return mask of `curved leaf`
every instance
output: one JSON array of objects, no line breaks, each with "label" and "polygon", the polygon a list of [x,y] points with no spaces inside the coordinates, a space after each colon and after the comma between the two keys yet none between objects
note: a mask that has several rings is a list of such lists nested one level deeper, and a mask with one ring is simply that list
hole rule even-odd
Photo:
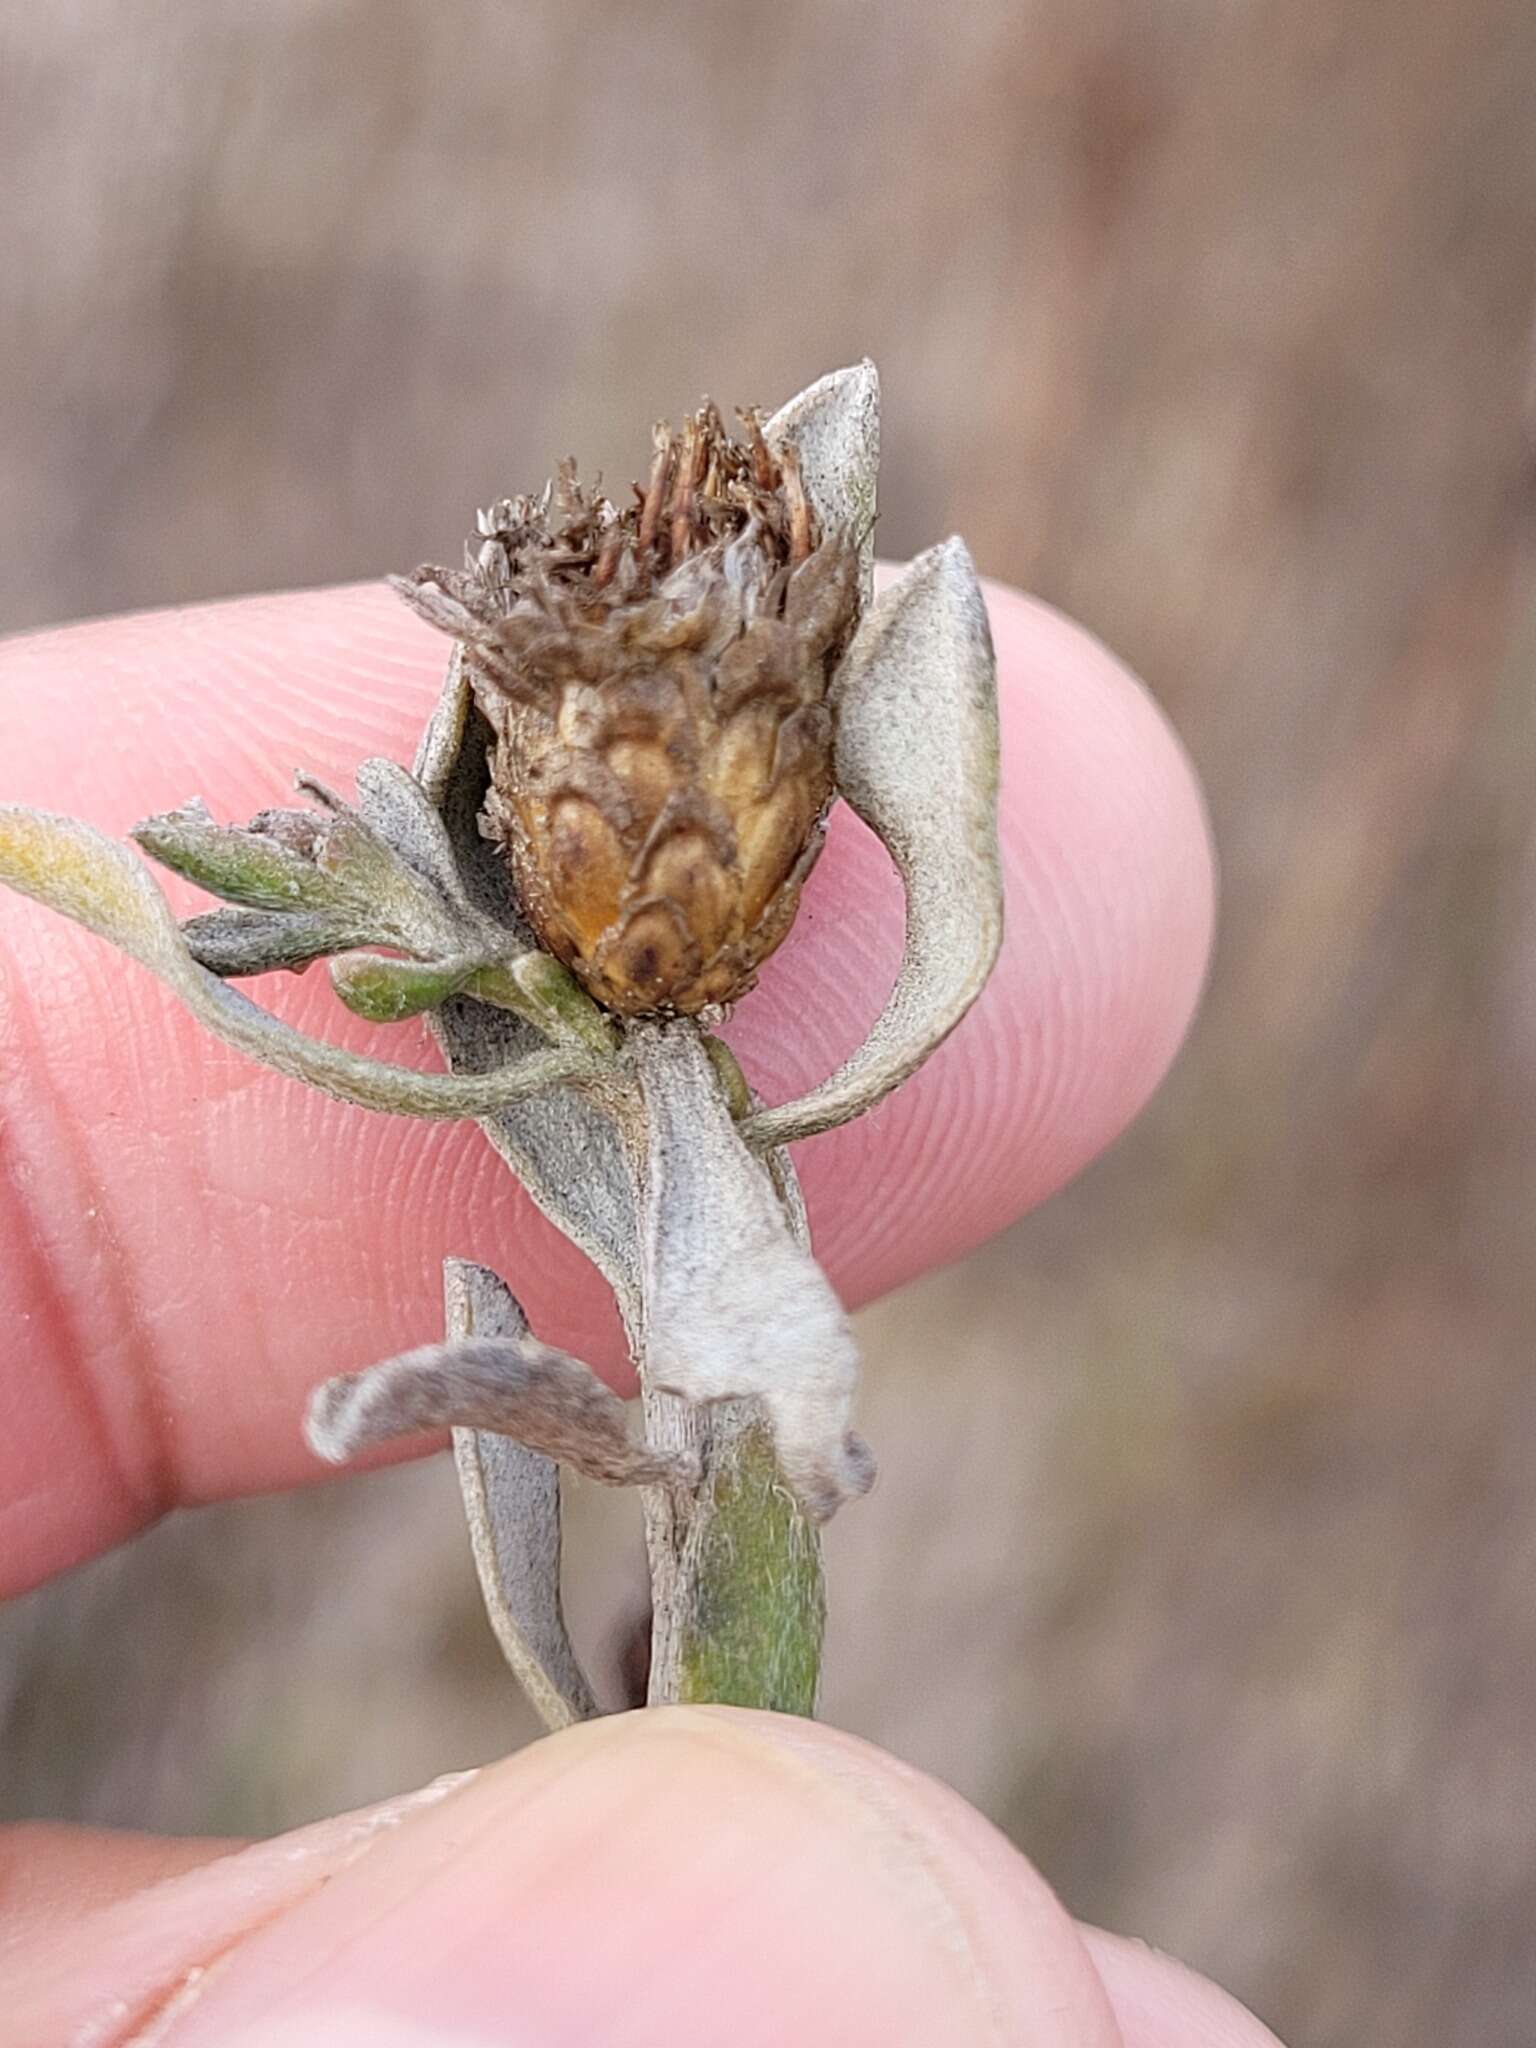
[{"label": "curved leaf", "polygon": [[[594,1716],[598,1705],[568,1637],[561,1593],[561,1497],[558,1467],[552,1459],[507,1437],[469,1428],[453,1431],[454,1452],[478,1579],[491,1624],[502,1652],[547,1728]],[[444,1262],[445,1334],[451,1340],[475,1335],[517,1337],[527,1333],[526,1317],[512,1292],[488,1267],[451,1258]]]},{"label": "curved leaf", "polygon": [[868,1451],[847,1426],[857,1377],[857,1351],[845,1313],[824,1274],[797,1239],[767,1170],[741,1141],[712,1059],[695,1028],[687,1021],[665,1027],[635,1027],[625,1045],[644,1100],[643,1154],[635,1160],[647,1309],[645,1368],[651,1385],[702,1404],[756,1396],[767,1409],[782,1470],[809,1517],[825,1520],[845,1500],[866,1490],[875,1475]]},{"label": "curved leaf", "polygon": [[416,777],[400,765],[383,757],[368,757],[355,770],[359,816],[398,856],[425,878],[445,901],[466,915],[473,915],[442,819]]},{"label": "curved leaf", "polygon": [[526,1328],[519,1334],[472,1335],[415,1349],[355,1373],[333,1376],[314,1390],[306,1416],[305,1437],[317,1455],[337,1465],[383,1443],[446,1427],[465,1428],[506,1436],[603,1484],[680,1484],[696,1476],[690,1462],[677,1454],[654,1452],[628,1438],[623,1404],[586,1364],[533,1338]]},{"label": "curved leaf", "polygon": [[904,958],[892,994],[864,1044],[835,1074],[803,1098],[749,1118],[743,1132],[755,1147],[782,1145],[848,1121],[901,1085],[955,1027],[984,987],[1001,943],[1003,906],[996,823],[998,747],[995,664],[983,598],[968,551],[956,537],[918,557],[898,584],[878,601],[856,637],[838,681],[836,767],[839,791],[886,845],[907,891]]},{"label": "curved leaf", "polygon": [[776,450],[788,440],[797,449],[807,494],[824,531],[849,530],[858,538],[861,554],[865,605],[871,601],[879,451],[880,399],[878,372],[867,357],[860,363],[826,374],[780,408],[764,426],[765,440]]},{"label": "curved leaf", "polygon": [[[454,1431],[454,1447],[477,1572],[491,1624],[507,1660],[546,1727],[554,1729],[597,1713],[596,1700],[569,1641],[561,1597],[561,1501],[558,1468],[552,1458],[506,1436],[464,1427]],[[519,1303],[502,1281],[485,1266],[451,1258],[443,1263],[445,1334],[450,1343],[474,1338],[519,1341],[528,1336],[528,1324]]]},{"label": "curved leaf", "polygon": [[489,1115],[540,1090],[592,1074],[591,1055],[563,1050],[534,1051],[510,1068],[478,1076],[421,1073],[372,1060],[310,1038],[281,1022],[196,963],[168,904],[147,869],[120,844],[77,820],[12,805],[0,806],[0,879],[112,941],[169,985],[207,1027],[258,1062],[362,1107],[441,1119]]}]

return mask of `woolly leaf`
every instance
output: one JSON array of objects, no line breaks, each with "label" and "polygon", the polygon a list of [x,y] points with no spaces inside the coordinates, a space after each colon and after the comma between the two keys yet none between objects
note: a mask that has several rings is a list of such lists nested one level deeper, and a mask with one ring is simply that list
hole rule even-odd
[{"label": "woolly leaf", "polygon": [[[561,1597],[561,1501],[558,1468],[552,1459],[507,1437],[483,1430],[455,1429],[453,1441],[474,1558],[488,1614],[502,1651],[547,1727],[555,1728],[597,1713],[596,1701],[569,1641]],[[512,1293],[489,1268],[452,1258],[444,1264],[445,1333],[450,1342],[475,1337],[519,1339],[529,1334],[526,1318]]]},{"label": "woolly leaf", "polygon": [[880,406],[879,378],[874,363],[867,359],[821,377],[781,408],[765,425],[765,438],[775,450],[790,442],[797,450],[807,495],[824,531],[850,530],[860,544],[866,605],[872,593],[873,549],[879,452]]},{"label": "woolly leaf", "polygon": [[911,1075],[961,1020],[984,986],[1001,944],[1003,908],[996,822],[998,735],[994,659],[983,597],[968,552],[953,538],[916,559],[898,584],[880,599],[861,628],[838,681],[836,762],[839,791],[882,840],[901,876],[907,897],[904,957],[893,992],[865,1042],[837,1072],[805,1097],[751,1117],[744,1132],[755,1147],[782,1145],[848,1121],[880,1100]]},{"label": "woolly leaf", "polygon": [[333,1464],[345,1462],[364,1450],[392,1440],[450,1426],[503,1434],[596,1480],[611,1485],[681,1483],[694,1476],[683,1459],[630,1442],[623,1404],[587,1365],[524,1334],[520,1336],[473,1336],[417,1348],[358,1372],[329,1378],[312,1395],[305,1434],[314,1452]]},{"label": "woolly leaf", "polygon": [[238,907],[227,907],[193,916],[182,924],[182,934],[195,962],[222,979],[242,978],[282,969],[300,971],[317,959],[348,949],[359,941],[352,923],[323,912],[299,911],[277,912]]},{"label": "woolly leaf", "polygon": [[331,961],[330,976],[335,993],[347,1008],[373,1022],[386,1023],[402,1021],[438,1006],[462,989],[476,972],[477,963],[470,957],[428,962],[398,959],[370,952],[356,952]]},{"label": "woolly leaf", "polygon": [[769,1173],[742,1143],[711,1059],[693,1025],[632,1030],[627,1046],[644,1102],[644,1156],[637,1174],[647,1306],[647,1369],[655,1386],[699,1403],[757,1396],[769,1411],[781,1468],[808,1515],[823,1520],[874,1480],[872,1459],[847,1425],[857,1376],[857,1350],[844,1312],[823,1272],[795,1237]]},{"label": "woolly leaf", "polygon": [[[355,912],[357,906],[347,890],[317,865],[312,851],[297,851],[293,834],[259,827],[220,827],[199,798],[151,818],[134,827],[131,837],[158,862],[211,893],[233,903],[270,911],[307,910],[335,918],[338,912]],[[268,813],[269,820],[304,820],[318,827],[325,822],[304,813]]]},{"label": "woolly leaf", "polygon": [[197,964],[166,901],[147,870],[122,845],[79,821],[12,805],[0,807],[0,880],[108,938],[167,983],[208,1028],[259,1062],[362,1107],[441,1119],[491,1115],[526,1095],[590,1074],[591,1056],[567,1051],[532,1052],[512,1067],[478,1077],[422,1073],[381,1063],[305,1036],[263,1010]]}]

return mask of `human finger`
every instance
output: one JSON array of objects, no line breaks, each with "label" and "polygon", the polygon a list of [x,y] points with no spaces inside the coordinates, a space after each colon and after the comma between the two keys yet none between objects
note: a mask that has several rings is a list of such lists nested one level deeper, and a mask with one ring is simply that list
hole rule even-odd
[{"label": "human finger", "polygon": [[[320,1377],[432,1338],[439,1328],[439,1261],[446,1252],[483,1260],[508,1276],[544,1339],[591,1359],[622,1385],[625,1369],[610,1300],[584,1260],[536,1212],[473,1127],[410,1124],[333,1103],[207,1039],[158,984],[100,942],[30,903],[0,897],[0,1308],[16,1333],[3,1362],[10,1427],[0,1443],[0,1586],[11,1591],[122,1537],[170,1505],[283,1486],[316,1474],[297,1427],[305,1391]],[[1212,881],[1202,813],[1183,754],[1140,686],[1083,630],[1014,593],[992,590],[1004,733],[1003,833],[1009,925],[1003,958],[979,1007],[918,1078],[865,1120],[798,1148],[819,1254],[850,1305],[961,1253],[1056,1187],[1122,1129],[1167,1067],[1196,999],[1209,931]],[[372,585],[106,621],[15,641],[0,649],[0,749],[10,797],[78,813],[115,832],[197,789],[220,817],[241,818],[281,798],[295,764],[340,784],[368,753],[408,759],[441,675],[441,641]],[[884,855],[850,813],[839,812],[795,930],[730,1028],[749,1074],[768,1100],[784,1099],[836,1065],[880,1006],[900,950],[901,894]],[[404,1062],[433,1059],[418,1025],[379,1030],[345,1014],[317,975],[268,978],[259,995],[302,1027]]]},{"label": "human finger", "polygon": [[1031,2044],[1031,2048],[1261,2048],[1274,2037],[1197,1978],[1169,1988],[1159,1959],[1121,1944],[1101,1968],[1104,1938],[1084,1936],[1023,1857],[954,1793],[855,1739],[804,1721],[714,1708],[655,1710],[581,1725],[417,1802],[306,1833],[284,1859],[270,1843],[184,1874],[59,1928],[4,1978],[5,2009],[39,2041],[81,2037],[110,2010],[130,2040],[173,2012],[177,2048],[276,2048],[322,2040],[334,2048],[605,2042],[606,2048],[781,2043]]}]

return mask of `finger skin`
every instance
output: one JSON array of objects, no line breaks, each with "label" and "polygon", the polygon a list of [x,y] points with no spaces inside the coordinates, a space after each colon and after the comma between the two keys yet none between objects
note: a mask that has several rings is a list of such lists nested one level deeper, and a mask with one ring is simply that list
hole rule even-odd
[{"label": "finger skin", "polygon": [[[9,1427],[0,1440],[0,1591],[16,1590],[121,1538],[171,1505],[281,1487],[318,1474],[298,1434],[304,1394],[319,1379],[439,1335],[439,1260],[449,1253],[485,1261],[508,1277],[542,1337],[626,1381],[612,1304],[585,1262],[534,1210],[473,1127],[410,1124],[333,1103],[209,1040],[150,976],[39,906],[0,892],[0,1290]],[[1183,755],[1147,696],[1097,642],[1044,607],[993,589],[1004,726],[1005,953],[983,1001],[918,1078],[862,1122],[798,1148],[819,1254],[850,1305],[965,1251],[1056,1188],[1124,1128],[1168,1066],[1196,1002],[1209,938],[1213,886],[1203,812]],[[365,586],[136,616],[15,640],[0,648],[0,796],[72,812],[116,833],[197,791],[226,819],[284,800],[297,766],[343,787],[369,753],[408,761],[441,679],[445,644],[379,587]],[[900,953],[901,893],[884,855],[852,815],[840,810],[795,930],[729,1028],[749,1075],[768,1101],[784,1099],[837,1065],[879,1009]],[[344,1014],[317,971],[249,986],[301,1027],[403,1063],[434,1063],[419,1024],[379,1029]],[[178,908],[204,900],[168,877]]]},{"label": "finger skin", "polygon": [[1176,2042],[1183,2048],[1282,2048],[1275,2034],[1213,1983],[1186,1968],[1183,1964],[1140,1943],[1090,1927],[1079,1928],[1080,1937],[1099,1974],[1113,2006],[1125,2048],[1161,2048]]},{"label": "finger skin", "polygon": [[[195,1981],[236,1944],[328,1882],[413,1813],[456,1792],[471,1774],[456,1774],[362,1812],[337,1816],[273,1840],[230,1852],[230,1844],[134,1836],[121,1839],[90,1830],[6,1830],[0,1839],[7,1875],[5,1903],[18,1935],[0,1946],[0,2048],[63,2048],[96,2041],[132,2048],[146,2016],[159,2013],[187,1978]],[[142,1865],[142,1881],[124,1884],[131,1862]]]},{"label": "finger skin", "polygon": [[244,1844],[213,1838],[165,1838],[128,1830],[100,1829],[64,1824],[29,1822],[0,1827],[0,1967],[57,1930],[168,1877],[226,1856]]},{"label": "finger skin", "polygon": [[944,1787],[853,1738],[791,1718],[711,1708],[655,1710],[584,1724],[464,1779],[173,1875],[152,1888],[73,1915],[57,1906],[53,1927],[0,1967],[0,2042],[85,2039],[112,2012],[116,2039],[168,2038],[179,2048],[456,2044],[590,2044],[619,2048],[878,2044],[927,2048],[1275,2048],[1274,2037],[1214,1988],[1152,1951],[1074,1926],[1040,1877],[979,1814]]}]

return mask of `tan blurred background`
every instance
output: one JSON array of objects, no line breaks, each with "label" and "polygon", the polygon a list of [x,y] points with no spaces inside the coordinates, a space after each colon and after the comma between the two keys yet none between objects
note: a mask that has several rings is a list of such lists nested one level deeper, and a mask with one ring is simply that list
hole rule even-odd
[{"label": "tan blurred background", "polygon": [[[973,0],[973,4],[350,0],[15,0],[1,15],[0,620],[5,626],[401,567],[454,544],[470,506],[535,478],[567,447],[624,475],[639,422],[702,391],[771,397],[868,350],[889,394],[882,546],[897,555],[959,527],[984,565],[1072,609],[1153,681],[1208,782],[1225,872],[1224,939],[1203,1021],[1174,1079],[1117,1152],[1005,1241],[867,1316],[866,1431],[881,1447],[885,1484],[835,1528],[829,1714],[958,1784],[1037,1858],[1076,1912],[1149,1937],[1227,1982],[1295,2046],[1527,2048],[1536,2031],[1536,1390],[1526,1208],[1536,1159],[1536,598],[1525,408],[1536,285],[1536,16],[1527,0]],[[478,1614],[450,1474],[437,1465],[177,1522],[0,1617],[0,1806],[184,1829],[267,1829],[485,1756],[524,1733]],[[578,1496],[574,1604],[609,1687],[640,1587],[623,1504]]]}]

